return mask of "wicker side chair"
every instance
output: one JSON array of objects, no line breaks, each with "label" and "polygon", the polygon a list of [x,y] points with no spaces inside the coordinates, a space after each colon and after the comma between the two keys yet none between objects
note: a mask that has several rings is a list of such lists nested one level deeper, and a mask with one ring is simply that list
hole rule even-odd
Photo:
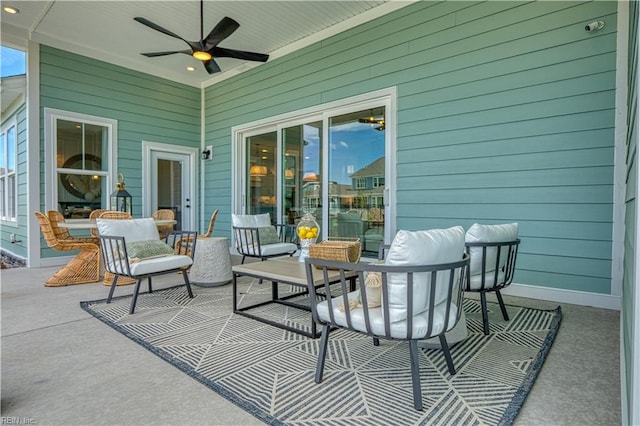
[{"label": "wicker side chair", "polygon": [[216,218],[219,211],[219,209],[216,209],[212,214],[210,220],[208,228],[206,233],[204,234],[198,235],[198,238],[207,238],[211,237],[214,227]]},{"label": "wicker side chair", "polygon": [[[175,212],[170,209],[160,209],[155,211],[152,215],[153,219],[158,220],[175,220]],[[161,239],[165,239],[169,234],[173,232],[174,228],[174,225],[162,225],[158,227],[158,231]]]},{"label": "wicker side chair", "polygon": [[[95,209],[94,211],[93,209],[89,215],[89,220],[94,220],[99,217],[103,213],[109,210],[107,209]],[[96,238],[98,238],[98,233],[97,228],[92,228],[90,231],[92,236]]]},{"label": "wicker side chair", "polygon": [[55,235],[58,240],[65,240],[83,243],[89,243],[98,244],[99,242],[98,238],[93,236],[89,237],[80,237],[72,236],[67,228],[58,226],[59,222],[60,223],[66,222],[63,214],[56,210],[51,210],[47,212],[47,216],[50,222],[53,231]]},{"label": "wicker side chair", "polygon": [[131,219],[133,218],[131,214],[127,212],[115,211],[111,210],[107,210],[107,211],[101,213],[98,217],[104,219]]},{"label": "wicker side chair", "polygon": [[40,225],[42,233],[47,244],[52,249],[58,251],[64,251],[81,250],[78,254],[62,268],[46,281],[45,286],[55,287],[96,282],[100,280],[100,258],[99,245],[89,241],[81,241],[74,239],[58,239],[55,233],[51,222],[48,216],[41,212],[36,211],[35,215]]}]

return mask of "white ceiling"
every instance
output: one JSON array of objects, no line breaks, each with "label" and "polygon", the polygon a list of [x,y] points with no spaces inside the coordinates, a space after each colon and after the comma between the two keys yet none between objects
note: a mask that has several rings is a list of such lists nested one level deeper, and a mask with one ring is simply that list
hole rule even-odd
[{"label": "white ceiling", "polygon": [[[261,64],[228,58],[215,59],[223,72],[209,75],[200,62],[190,56],[181,54],[152,58],[143,57],[140,52],[147,52],[189,49],[185,43],[134,21],[134,17],[142,17],[191,41],[200,40],[200,2],[192,0],[172,1],[117,1],[113,0],[91,1],[54,0],[50,1],[2,0],[2,5],[16,6],[21,12],[16,15],[1,13],[1,32],[3,44],[15,46],[30,40],[161,77],[198,87],[204,87]],[[204,36],[224,17],[228,16],[239,22],[241,27],[220,43],[220,47],[270,54],[270,60],[405,6],[414,1],[365,0],[321,1],[309,0],[283,1],[205,0],[204,5]],[[189,65],[196,66],[196,71],[190,72],[185,69]]]}]

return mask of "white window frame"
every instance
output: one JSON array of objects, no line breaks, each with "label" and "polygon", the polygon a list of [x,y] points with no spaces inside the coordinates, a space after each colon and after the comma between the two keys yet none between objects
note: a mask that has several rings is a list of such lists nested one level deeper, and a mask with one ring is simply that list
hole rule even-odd
[{"label": "white window frame", "polygon": [[384,178],[382,178],[375,176],[377,177],[373,177],[372,187],[375,188],[377,188],[381,186],[384,186],[384,183],[381,184],[380,182],[381,180],[384,181]]},{"label": "white window frame", "polygon": [[355,189],[366,189],[366,178],[364,177],[357,177],[355,180]]},{"label": "white window frame", "polygon": [[0,185],[4,186],[2,192],[4,197],[3,204],[8,212],[12,210],[9,207],[9,182],[11,177],[13,177],[13,192],[14,196],[13,205],[13,216],[8,216],[4,210],[0,211],[0,218],[3,222],[7,222],[15,225],[17,222],[18,200],[18,184],[17,180],[18,156],[18,130],[16,117],[14,116],[3,125],[0,131],[1,137],[3,141],[2,146],[4,152],[2,153],[6,160],[8,167],[9,161],[8,155],[9,151],[8,135],[11,129],[14,129],[14,157],[13,159],[14,169],[11,173],[6,170],[0,175]]},{"label": "white window frame", "polygon": [[[45,134],[45,157],[47,160],[45,164],[45,174],[48,178],[45,184],[45,208],[48,210],[58,210],[58,199],[57,176],[60,170],[57,166],[56,156],[57,152],[57,120],[74,121],[99,126],[106,127],[108,132],[107,139],[107,166],[106,170],[98,171],[92,171],[89,173],[106,177],[106,194],[110,194],[115,186],[117,166],[117,136],[118,132],[117,127],[117,120],[84,114],[49,108],[44,108]],[[107,195],[107,205],[109,198]]]},{"label": "white window frame", "polygon": [[[278,147],[282,145],[282,129],[315,121],[323,121],[323,157],[328,159],[329,151],[329,129],[328,122],[329,118],[357,111],[381,106],[385,108],[385,163],[386,177],[383,197],[387,212],[387,226],[385,226],[385,241],[391,241],[391,235],[395,235],[396,195],[395,185],[396,179],[396,146],[397,87],[390,87],[348,98],[339,100],[232,127],[231,131],[232,143],[232,178],[232,213],[245,213],[245,205],[246,197],[244,183],[244,178],[247,174],[245,158],[246,154],[245,139],[251,136],[273,131],[277,131]],[[326,180],[328,175],[328,161],[324,161],[321,174]],[[322,205],[329,205],[329,194],[327,190],[323,194]],[[276,182],[277,199],[281,199],[281,181]],[[324,222],[321,226],[324,233],[328,228],[328,216],[323,218]],[[278,151],[277,170],[281,168],[281,153]]]}]

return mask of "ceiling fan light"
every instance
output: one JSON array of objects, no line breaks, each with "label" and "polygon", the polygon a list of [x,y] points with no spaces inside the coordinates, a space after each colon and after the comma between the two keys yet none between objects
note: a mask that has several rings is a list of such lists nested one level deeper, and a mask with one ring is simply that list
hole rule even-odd
[{"label": "ceiling fan light", "polygon": [[211,54],[205,51],[196,51],[191,55],[196,59],[202,61],[207,61],[212,59],[212,58]]}]

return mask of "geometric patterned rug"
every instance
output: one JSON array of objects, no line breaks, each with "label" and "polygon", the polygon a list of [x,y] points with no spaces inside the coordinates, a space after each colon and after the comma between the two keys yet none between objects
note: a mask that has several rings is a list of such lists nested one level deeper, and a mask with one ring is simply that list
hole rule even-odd
[{"label": "geometric patterned rug", "polygon": [[[373,346],[371,338],[343,330],[332,330],[322,384],[315,384],[314,377],[319,339],[312,339],[232,313],[232,285],[219,287],[193,287],[195,298],[189,299],[183,286],[140,294],[135,314],[128,315],[131,295],[114,298],[108,306],[104,300],[80,302],[83,309],[261,420],[272,425],[384,425],[512,424],[534,382],[556,335],[562,315],[559,307],[554,310],[543,310],[507,305],[510,321],[504,321],[497,304],[489,303],[491,335],[483,335],[480,305],[477,300],[465,299],[464,306],[469,336],[450,348],[457,374],[450,376],[441,349],[420,349],[420,372],[424,411],[413,410],[409,351],[406,342],[380,340],[380,346]],[[262,307],[262,315],[304,328],[309,328],[311,312],[274,304]],[[239,287],[244,299],[270,296],[271,283],[259,284],[257,280],[240,278]]]}]

